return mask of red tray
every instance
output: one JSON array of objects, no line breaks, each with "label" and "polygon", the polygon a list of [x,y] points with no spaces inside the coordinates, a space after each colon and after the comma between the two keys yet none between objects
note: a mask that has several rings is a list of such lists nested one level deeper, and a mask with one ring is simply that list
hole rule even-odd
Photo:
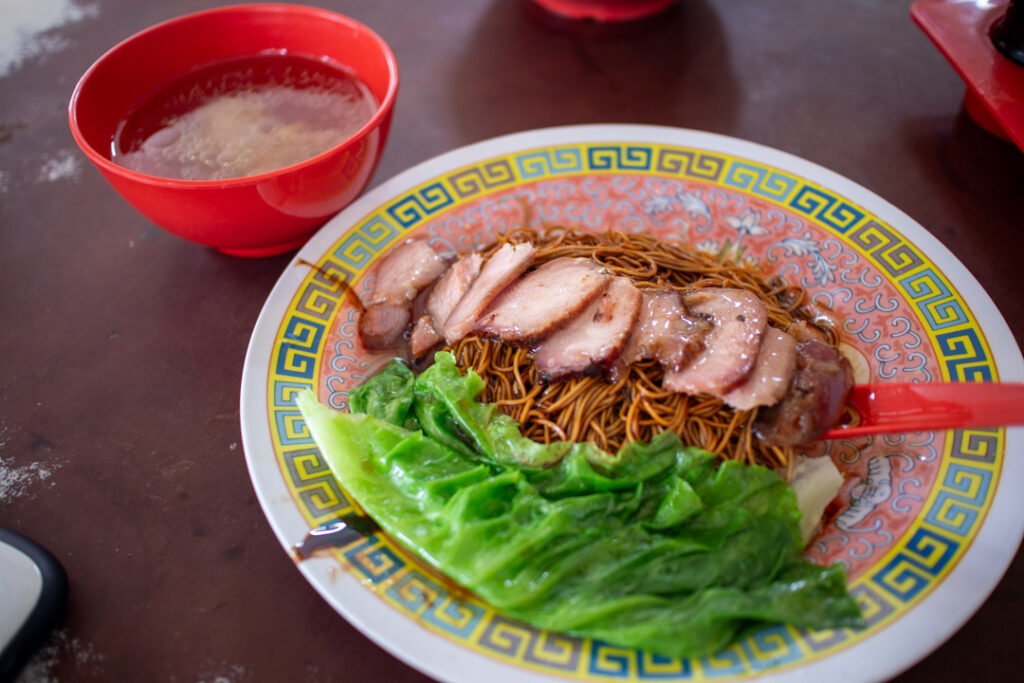
[{"label": "red tray", "polygon": [[991,28],[1004,16],[1008,0],[918,0],[911,5],[911,17],[942,52],[966,83],[965,107],[970,116],[989,132],[1009,140],[1024,151],[1024,67],[1010,60],[997,50],[990,37]]}]

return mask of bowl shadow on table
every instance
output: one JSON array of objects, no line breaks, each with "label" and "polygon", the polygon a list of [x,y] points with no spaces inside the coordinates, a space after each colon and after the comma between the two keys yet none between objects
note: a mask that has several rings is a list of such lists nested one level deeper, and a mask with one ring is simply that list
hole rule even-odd
[{"label": "bowl shadow on table", "polygon": [[706,0],[687,0],[652,18],[612,24],[568,20],[553,15],[528,0],[492,3],[477,24],[448,81],[450,90],[446,99],[467,138],[476,140],[532,128],[585,123],[641,123],[676,126],[729,133],[741,102],[719,16]]}]

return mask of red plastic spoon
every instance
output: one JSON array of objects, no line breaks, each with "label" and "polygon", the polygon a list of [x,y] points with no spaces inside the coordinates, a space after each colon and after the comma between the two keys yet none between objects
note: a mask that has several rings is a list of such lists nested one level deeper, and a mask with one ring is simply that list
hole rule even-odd
[{"label": "red plastic spoon", "polygon": [[860,415],[860,421],[852,426],[832,428],[822,439],[839,439],[871,434],[1024,424],[1024,384],[1014,383],[880,383],[853,386],[848,402]]}]

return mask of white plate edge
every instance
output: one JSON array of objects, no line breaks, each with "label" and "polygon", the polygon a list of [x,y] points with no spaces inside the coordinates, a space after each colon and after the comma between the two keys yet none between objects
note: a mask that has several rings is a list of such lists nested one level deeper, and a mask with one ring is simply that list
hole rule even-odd
[{"label": "white plate edge", "polygon": [[[314,262],[349,229],[386,200],[446,172],[484,159],[537,147],[579,143],[632,142],[689,146],[746,158],[787,171],[845,197],[894,227],[922,252],[947,276],[970,306],[986,336],[1002,380],[1024,381],[1024,360],[1008,326],[986,292],[952,252],[913,219],[881,197],[853,181],[811,161],[753,142],[692,129],[630,124],[593,124],[556,127],[520,132],[474,143],[428,159],[380,184],[329,221],[296,255],[272,290],[254,328],[243,371],[241,406],[243,446],[253,484],[267,520],[287,552],[307,531],[300,511],[280,505],[271,506],[274,496],[291,496],[277,467],[267,423],[266,376],[252,377],[253,367],[268,369],[273,339],[284,313],[307,272],[295,267],[299,258]],[[1015,549],[1024,534],[1024,515],[1010,520],[1008,514],[1016,511],[1015,501],[1010,500],[1006,480],[1024,481],[1024,464],[1019,457],[1005,459],[1000,485],[983,525],[961,561],[931,593],[891,625],[871,637],[828,656],[778,672],[765,672],[758,680],[815,681],[837,665],[843,664],[831,675],[857,675],[857,680],[874,680],[898,674],[932,652],[961,627],[985,601],[1015,557],[1011,552],[995,573],[979,552],[999,537],[1004,543],[994,545],[1004,552],[1006,538],[1016,538]],[[515,675],[522,681],[565,681],[560,677],[543,675],[487,657],[430,632],[385,603],[351,576],[329,585],[325,574],[302,562],[300,570],[326,600],[361,631],[398,658],[432,676],[450,682],[478,680],[481,675]],[[922,624],[935,634],[935,617],[922,609],[957,596],[963,587],[971,588],[974,597],[959,604],[952,620],[948,609],[942,609],[942,620],[951,625],[930,642],[911,647],[905,636],[919,635]],[[351,585],[398,619],[359,617],[331,591]],[[445,669],[447,649],[453,647],[462,667],[466,657],[484,669],[461,671],[454,677]],[[394,644],[383,634],[411,627],[421,640]],[[1024,429],[1007,429],[1006,453],[1023,449]],[[975,569],[987,569],[980,600]],[[248,415],[258,416],[257,434],[248,435]],[[254,476],[269,464],[270,480]],[[891,656],[864,656],[877,647]],[[259,462],[261,448],[269,451],[270,462]],[[890,663],[896,658],[902,661],[896,668]],[[269,332],[269,342],[258,343]]]}]

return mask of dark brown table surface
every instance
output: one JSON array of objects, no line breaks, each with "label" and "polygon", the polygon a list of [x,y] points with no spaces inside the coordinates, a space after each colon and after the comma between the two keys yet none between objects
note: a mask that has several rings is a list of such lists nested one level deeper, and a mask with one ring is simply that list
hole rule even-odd
[{"label": "dark brown table surface", "polygon": [[[4,54],[0,72],[0,525],[39,541],[58,557],[71,577],[67,617],[23,675],[25,681],[416,681],[427,680],[358,633],[313,591],[275,539],[257,501],[245,465],[239,426],[239,387],[246,347],[262,304],[292,256],[240,260],[169,236],[120,200],[77,149],[67,127],[66,107],[74,84],[90,63],[116,42],[157,21],[215,4],[201,0],[151,4],[126,0],[59,0],[35,4],[18,0],[12,7],[60,8]],[[874,191],[921,223],[958,256],[993,298],[1019,342],[1024,336],[1024,219],[1024,157],[1018,149],[983,132],[960,110],[964,84],[909,17],[909,3],[877,0],[851,2],[686,0],[656,20],[615,28],[554,22],[516,0],[430,1],[326,0],[320,4],[357,18],[377,30],[397,53],[402,77],[392,134],[373,184],[440,152],[497,135],[552,125],[601,122],[652,123],[705,130],[755,141],[814,161]],[[1016,680],[1024,666],[1024,557],[1019,555],[994,593],[958,633],[898,680]],[[0,20],[30,23],[31,13],[13,11]]]}]

